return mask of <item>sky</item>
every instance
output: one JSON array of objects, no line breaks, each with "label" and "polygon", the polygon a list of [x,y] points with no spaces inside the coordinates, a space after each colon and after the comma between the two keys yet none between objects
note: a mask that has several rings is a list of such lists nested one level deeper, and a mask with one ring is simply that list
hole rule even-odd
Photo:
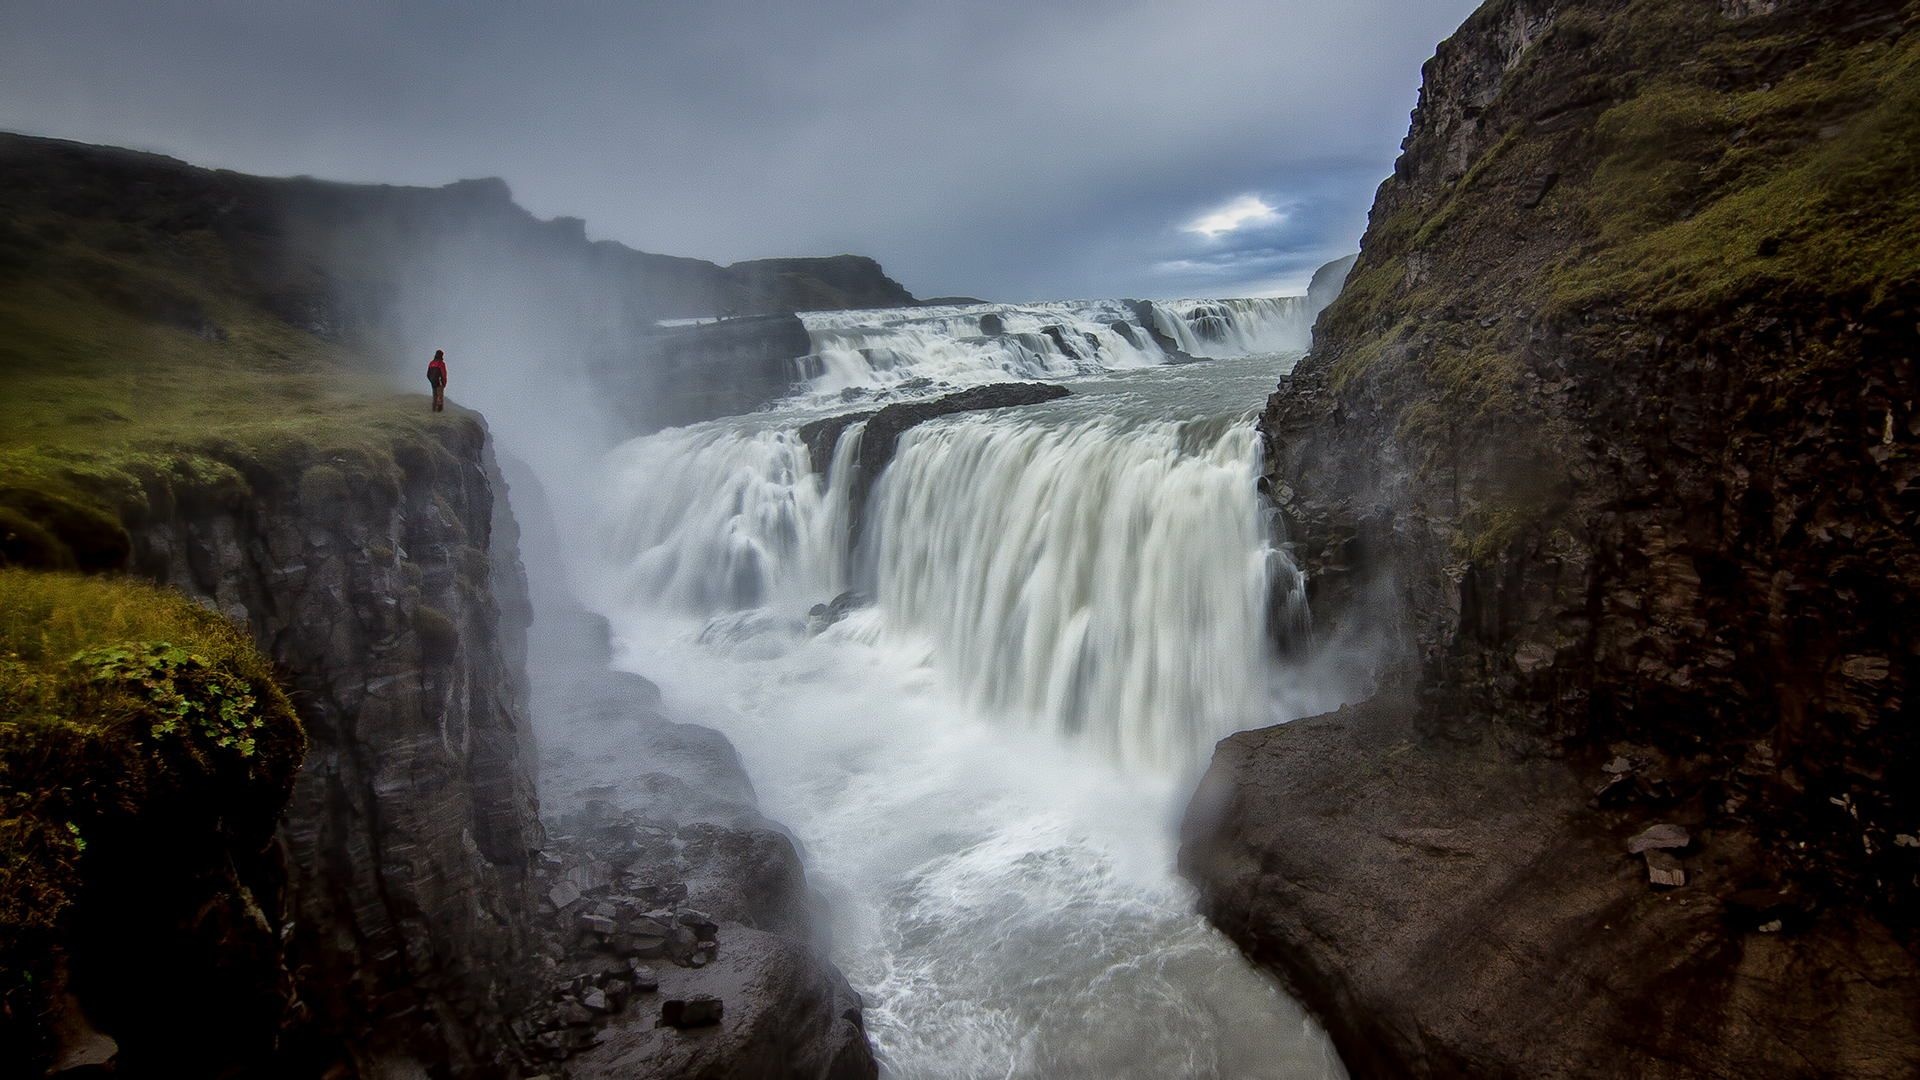
[{"label": "sky", "polygon": [[263,174],[426,185],[498,175],[536,215],[584,217],[590,237],[717,261],[848,252],[872,255],[918,296],[969,295],[1008,301],[1077,297],[1270,295],[1299,292],[1316,266],[1356,249],[1375,187],[1390,173],[1427,57],[1476,4],[1475,0],[1192,0],[1177,2],[878,0],[871,2],[408,2],[245,0],[0,0],[0,129],[156,150],[200,164]]}]

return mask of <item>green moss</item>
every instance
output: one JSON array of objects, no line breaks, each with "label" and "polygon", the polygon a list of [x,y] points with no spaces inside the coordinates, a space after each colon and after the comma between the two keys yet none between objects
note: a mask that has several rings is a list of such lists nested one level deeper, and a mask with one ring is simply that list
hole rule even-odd
[{"label": "green moss", "polygon": [[[1411,461],[1443,461],[1434,442],[1450,438],[1435,409],[1464,421],[1506,412],[1509,421],[1469,427],[1535,443],[1515,455],[1547,454],[1551,431],[1527,413],[1526,348],[1589,332],[1609,336],[1618,355],[1632,355],[1656,331],[1649,317],[1718,322],[1748,305],[1782,307],[1839,296],[1850,306],[1902,305],[1920,289],[1920,35],[1872,27],[1857,42],[1834,30],[1847,20],[1802,15],[1731,19],[1712,4],[1677,0],[1633,0],[1623,5],[1569,4],[1504,75],[1501,90],[1474,124],[1417,133],[1403,168],[1382,187],[1354,274],[1321,321],[1315,349],[1333,391],[1363,410],[1386,409]],[[1442,183],[1464,138],[1484,140],[1459,180]],[[1471,38],[1512,12],[1488,4],[1462,30]]]},{"label": "green moss", "polygon": [[1480,155],[1462,178],[1453,186],[1439,209],[1427,218],[1413,234],[1411,244],[1416,249],[1426,248],[1435,241],[1461,211],[1485,196],[1482,183],[1489,171],[1521,142],[1521,131],[1510,130],[1496,143]]},{"label": "green moss", "polygon": [[[1755,296],[1856,294],[1875,302],[1912,290],[1920,278],[1920,83],[1920,36],[1827,47],[1782,34],[1751,38],[1714,34],[1689,63],[1677,64],[1601,116],[1596,131],[1600,163],[1580,193],[1599,235],[1593,258],[1568,259],[1553,274],[1551,301],[1560,311],[1609,300],[1655,311],[1709,310]],[[1775,80],[1767,75],[1795,59],[1806,60]],[[1693,40],[1716,28],[1710,24],[1689,28]]]},{"label": "green moss", "polygon": [[249,474],[297,475],[310,462],[341,462],[352,483],[376,492],[397,492],[400,447],[422,447],[434,454],[449,431],[477,426],[474,416],[460,410],[431,414],[424,395],[401,393],[380,375],[370,347],[322,340],[265,311],[232,278],[219,239],[200,232],[144,246],[127,241],[126,228],[96,229],[92,220],[60,219],[43,230],[53,239],[34,249],[0,291],[0,504],[68,548],[21,544],[17,562],[96,569],[124,566],[130,547],[123,524],[187,498],[226,503],[249,495]]},{"label": "green moss", "polygon": [[166,838],[170,829],[213,834],[247,830],[247,843],[265,843],[305,749],[303,730],[267,663],[238,628],[174,591],[122,579],[0,569],[0,997],[11,1022],[33,1017],[62,915],[84,884],[94,836]]}]

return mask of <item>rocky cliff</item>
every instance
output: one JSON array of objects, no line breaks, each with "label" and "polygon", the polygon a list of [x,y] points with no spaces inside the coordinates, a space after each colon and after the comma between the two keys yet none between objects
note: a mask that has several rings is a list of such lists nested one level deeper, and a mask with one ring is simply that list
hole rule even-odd
[{"label": "rocky cliff", "polygon": [[282,1049],[295,1071],[347,1060],[378,1076],[414,1063],[465,1074],[498,1067],[505,1021],[526,1006],[532,992],[530,858],[540,841],[521,663],[510,643],[526,626],[502,625],[502,607],[525,620],[526,592],[514,547],[495,538],[497,493],[484,428],[476,416],[453,414],[427,438],[394,444],[390,456],[355,459],[290,448],[282,458],[234,457],[234,482],[214,491],[183,490],[132,525],[135,570],[207,600],[249,629],[278,666],[312,741],[280,831],[289,870],[286,957],[298,996]]},{"label": "rocky cliff", "polygon": [[[0,1072],[33,1072],[27,1058],[190,1075],[489,1076],[534,1071],[599,1042],[615,1023],[555,978],[565,964],[602,964],[605,941],[578,938],[579,907],[552,902],[553,874],[581,845],[544,842],[533,786],[528,580],[485,424],[471,411],[429,412],[424,397],[393,392],[379,343],[417,317],[492,316],[563,345],[651,318],[685,265],[583,240],[578,223],[537,223],[493,183],[401,190],[241,177],[139,154],[7,136],[0,149],[0,570],[58,596],[62,570],[110,599],[41,619],[0,618],[0,824],[11,844],[0,874]],[[657,988],[630,971],[595,1000],[632,993],[645,1008],[622,1017],[664,1076],[695,1058],[717,1076],[792,1064],[789,1074],[870,1074],[857,1000],[790,912],[808,907],[797,853],[757,812],[736,761],[658,792],[648,823],[672,822],[673,857],[658,870],[682,890],[658,909],[689,933],[614,959],[660,958]],[[114,633],[149,591],[187,613],[99,641],[112,674],[148,645],[223,688],[273,684],[240,700],[208,691],[215,724],[262,722],[242,758],[173,767],[147,751],[179,724],[91,714],[99,682],[47,625]],[[604,633],[587,660],[555,661],[556,679],[604,691],[595,701],[732,760],[723,738],[673,724],[606,670]],[[472,288],[393,305],[450,251]],[[671,995],[701,986],[696,961],[728,976],[725,1020]],[[235,635],[181,593],[245,627],[258,649],[193,652],[194,643]],[[561,374],[503,348],[495,354],[530,387]],[[753,824],[741,840],[699,816],[717,800]],[[46,771],[47,738],[79,745],[68,781]],[[157,676],[142,683],[166,709],[203,709]],[[843,286],[878,272],[862,260],[827,260]],[[179,776],[197,777],[185,810],[146,798],[181,786]],[[230,653],[237,671],[205,676],[203,658]],[[687,1027],[650,1027],[675,1000]],[[613,905],[605,879],[580,904]],[[164,1004],[153,1002],[152,972],[170,979]],[[633,1054],[608,1069],[633,1075]]]},{"label": "rocky cliff", "polygon": [[864,1032],[860,999],[826,956],[826,934],[795,843],[782,827],[761,814],[752,784],[733,746],[717,731],[673,721],[663,707],[659,689],[643,677],[614,668],[609,624],[580,609],[564,571],[560,533],[537,480],[510,460],[508,470],[524,532],[524,551],[538,618],[528,639],[534,670],[533,705],[550,839],[536,867],[543,920],[538,965],[551,989],[543,1003],[516,1018],[514,1028],[533,1059],[577,1077],[820,1077],[832,1080],[869,1080],[878,1071]]},{"label": "rocky cliff", "polygon": [[1360,1074],[1897,1076],[1920,1070],[1920,967],[1914,956],[1920,877],[1913,594],[1920,581],[1916,384],[1920,155],[1920,8],[1893,2],[1721,3],[1498,0],[1478,10],[1432,60],[1395,175],[1382,185],[1346,290],[1318,321],[1314,348],[1262,415],[1272,493],[1307,569],[1320,639],[1377,652],[1384,695],[1354,710],[1224,742],[1190,817],[1184,859],[1211,914],[1256,956],[1290,976]]}]

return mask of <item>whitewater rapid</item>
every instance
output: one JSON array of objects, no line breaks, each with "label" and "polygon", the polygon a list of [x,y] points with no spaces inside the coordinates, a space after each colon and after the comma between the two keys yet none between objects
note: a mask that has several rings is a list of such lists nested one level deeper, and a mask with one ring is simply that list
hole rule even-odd
[{"label": "whitewater rapid", "polygon": [[[606,461],[602,593],[627,665],[660,683],[675,716],[723,730],[739,748],[768,813],[792,827],[834,914],[834,957],[866,1000],[866,1025],[887,1068],[898,1077],[1335,1077],[1343,1074],[1322,1033],[1194,911],[1192,892],[1173,872],[1177,817],[1214,740],[1235,729],[1287,719],[1307,706],[1264,647],[1270,603],[1298,603],[1299,578],[1253,492],[1260,462],[1250,414],[1304,341],[1289,303],[1192,301],[1144,308],[1125,302],[806,315],[816,351],[807,382],[775,410],[658,433],[623,445]],[[907,430],[862,509],[845,495],[863,426],[853,423],[820,463],[799,435],[800,424],[861,404],[1004,380],[1012,374],[1067,382],[1073,395],[1044,405],[947,417]],[[828,625],[815,606],[855,591],[852,613]],[[1182,343],[1176,330],[1226,356],[1203,363]],[[1159,311],[1176,321],[1149,337],[1141,324]]]}]

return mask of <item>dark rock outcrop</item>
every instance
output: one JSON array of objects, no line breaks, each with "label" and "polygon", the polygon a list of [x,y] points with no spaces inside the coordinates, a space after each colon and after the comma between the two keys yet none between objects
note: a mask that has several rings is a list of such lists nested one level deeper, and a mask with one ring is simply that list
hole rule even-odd
[{"label": "dark rock outcrop", "polygon": [[741,291],[743,311],[782,312],[915,306],[919,303],[905,288],[885,274],[879,263],[867,256],[843,255],[823,257],[760,259],[734,263],[725,268],[726,277]]},{"label": "dark rock outcrop", "polygon": [[1154,305],[1149,301],[1128,300],[1122,301],[1134,315],[1134,320],[1167,357],[1166,363],[1174,364],[1199,362],[1198,358],[1187,352],[1177,341],[1162,330],[1155,317]]},{"label": "dark rock outcrop", "polygon": [[1204,886],[1203,910],[1259,962],[1277,970],[1323,1021],[1354,1076],[1589,1077],[1905,1077],[1920,1067],[1920,984],[1893,933],[1879,921],[1827,917],[1790,930],[1775,919],[1805,910],[1806,894],[1760,889],[1772,912],[1740,929],[1742,890],[1767,879],[1768,852],[1748,831],[1718,828],[1705,808],[1678,809],[1705,825],[1697,852],[1680,856],[1692,880],[1684,888],[1656,892],[1629,842],[1648,817],[1642,806],[1595,807],[1591,795],[1605,775],[1596,762],[1514,757],[1489,733],[1439,736],[1418,721],[1415,703],[1389,694],[1336,713],[1233,736],[1223,742],[1188,814],[1182,868]]},{"label": "dark rock outcrop", "polygon": [[540,842],[525,716],[525,684],[514,676],[522,624],[502,623],[501,608],[525,618],[525,586],[512,547],[494,535],[498,499],[484,427],[475,416],[457,415],[421,444],[395,446],[392,461],[303,460],[296,448],[286,460],[235,459],[246,487],[187,496],[133,526],[136,570],[206,600],[248,626],[279,668],[312,742],[280,832],[288,866],[286,962],[298,1001],[281,1040],[292,1072],[344,1062],[375,1071],[412,1066],[481,1075],[500,1070],[503,1022],[523,1008],[535,989],[525,962],[532,938],[531,854]]},{"label": "dark rock outcrop", "polygon": [[[1714,5],[1497,0],[1478,11],[1428,65],[1419,109],[1341,297],[1320,316],[1313,353],[1273,396],[1262,419],[1272,494],[1308,574],[1318,633],[1379,646],[1377,680],[1403,698],[1227,741],[1190,825],[1185,858],[1211,914],[1251,952],[1288,975],[1360,1075],[1901,1076],[1919,1070],[1920,726],[1912,723],[1920,569],[1914,299],[1920,292],[1913,186],[1920,89],[1902,75],[1920,54],[1911,5],[1877,2]],[[1687,828],[1690,848],[1629,855],[1627,839],[1663,821]]]},{"label": "dark rock outcrop", "polygon": [[1055,383],[992,383],[929,400],[898,403],[877,410],[840,415],[802,425],[797,434],[806,443],[815,472],[825,474],[844,431],[856,423],[865,423],[852,474],[849,478],[852,542],[859,543],[865,498],[892,458],[900,436],[911,428],[941,416],[1041,403],[1069,395],[1068,388]]}]

